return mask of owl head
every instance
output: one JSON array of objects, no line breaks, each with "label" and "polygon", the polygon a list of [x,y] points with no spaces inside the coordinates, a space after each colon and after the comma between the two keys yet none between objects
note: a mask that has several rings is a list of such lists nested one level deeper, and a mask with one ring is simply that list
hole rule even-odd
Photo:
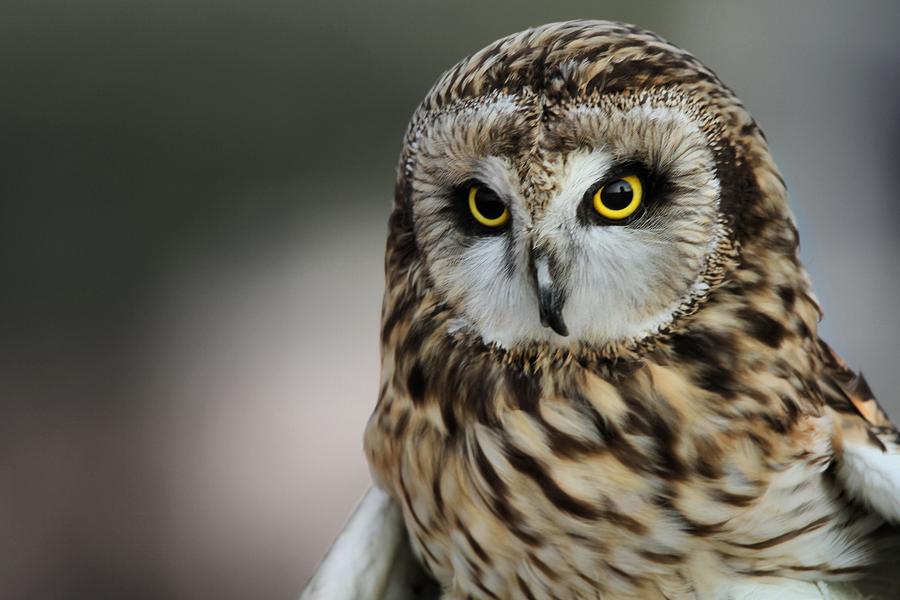
[{"label": "owl head", "polygon": [[694,57],[649,32],[628,25],[602,21],[577,21],[546,25],[501,39],[451,68],[437,82],[413,115],[403,147],[388,249],[388,297],[397,286],[443,311],[446,333],[495,347],[622,348],[655,339],[690,317],[729,282],[765,279],[766,287],[793,286],[802,270],[797,261],[797,235],[789,214],[783,182],[772,161],[762,134],[734,94]]}]

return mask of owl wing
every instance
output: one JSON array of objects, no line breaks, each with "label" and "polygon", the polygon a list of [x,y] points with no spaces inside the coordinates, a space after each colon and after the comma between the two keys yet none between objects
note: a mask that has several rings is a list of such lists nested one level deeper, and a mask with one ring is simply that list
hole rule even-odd
[{"label": "owl wing", "polygon": [[381,489],[373,486],[362,499],[300,596],[300,600],[424,600],[438,597],[437,586],[429,579],[413,556],[399,506]]},{"label": "owl wing", "polygon": [[850,495],[864,503],[887,520],[896,524],[900,523],[900,434],[872,393],[863,376],[852,371],[840,357],[825,342],[819,341],[827,364],[819,383],[835,419],[834,445],[836,458],[836,474]]}]

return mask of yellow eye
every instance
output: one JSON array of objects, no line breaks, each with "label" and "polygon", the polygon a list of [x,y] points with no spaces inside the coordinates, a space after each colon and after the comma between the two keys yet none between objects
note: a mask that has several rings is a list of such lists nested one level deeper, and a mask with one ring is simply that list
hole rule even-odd
[{"label": "yellow eye", "polygon": [[603,186],[594,194],[593,203],[595,210],[606,219],[613,221],[623,220],[634,214],[641,204],[643,195],[643,189],[641,181],[637,176],[629,175],[611,182]]},{"label": "yellow eye", "polygon": [[490,228],[498,228],[504,225],[509,219],[509,211],[505,204],[502,203],[493,192],[485,188],[483,189],[473,185],[469,190],[468,195],[468,203],[471,214],[480,224]]}]

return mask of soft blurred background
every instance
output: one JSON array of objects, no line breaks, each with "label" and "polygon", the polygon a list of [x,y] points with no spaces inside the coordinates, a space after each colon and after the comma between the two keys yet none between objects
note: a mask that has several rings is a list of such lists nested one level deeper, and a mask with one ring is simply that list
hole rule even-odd
[{"label": "soft blurred background", "polygon": [[543,22],[588,17],[636,22],[693,51],[733,87],[762,125],[792,192],[807,262],[826,312],[823,333],[850,362],[861,367],[894,417],[900,417],[900,339],[898,259],[900,132],[900,4],[896,0],[844,2],[557,1],[500,2],[159,0],[154,2],[6,0],[0,8],[0,482],[0,598],[294,599],[369,481],[360,438],[376,396],[383,244],[400,141],[410,112],[442,70],[500,36]]}]

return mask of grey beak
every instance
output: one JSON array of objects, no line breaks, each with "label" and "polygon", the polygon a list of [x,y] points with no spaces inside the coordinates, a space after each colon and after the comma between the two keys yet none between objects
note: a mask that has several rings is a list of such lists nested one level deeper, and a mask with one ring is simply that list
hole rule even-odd
[{"label": "grey beak", "polygon": [[535,284],[539,303],[540,321],[543,326],[550,327],[553,331],[562,336],[568,336],[568,329],[563,319],[562,314],[564,299],[554,284],[553,273],[549,258],[541,254],[533,256],[532,265]]}]

